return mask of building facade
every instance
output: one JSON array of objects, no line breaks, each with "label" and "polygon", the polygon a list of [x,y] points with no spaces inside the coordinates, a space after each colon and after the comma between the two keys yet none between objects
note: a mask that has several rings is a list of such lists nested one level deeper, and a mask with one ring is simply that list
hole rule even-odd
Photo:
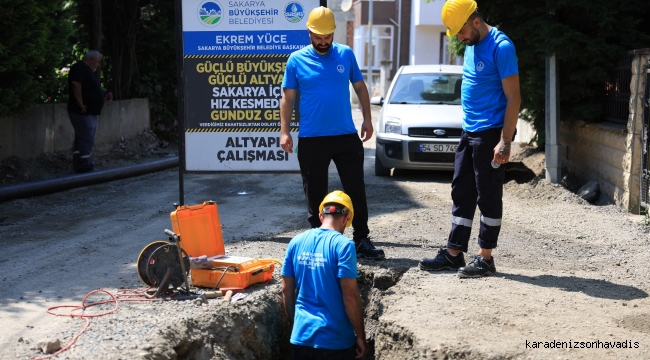
[{"label": "building facade", "polygon": [[447,50],[448,38],[445,33],[446,28],[442,23],[440,15],[444,0],[433,0],[427,3],[422,0],[372,0],[372,21],[370,21],[370,0],[355,1],[348,12],[341,11],[341,0],[328,0],[328,7],[333,10],[337,24],[336,42],[349,45],[353,49],[359,65],[367,81],[369,70],[372,75],[373,95],[379,95],[380,71],[383,63],[388,66],[388,80],[392,79],[399,66],[421,64],[462,64],[462,58],[454,58]]},{"label": "building facade", "polygon": [[411,15],[409,51],[410,56],[409,63],[414,65],[425,64],[447,64],[462,65],[462,58],[457,58],[451,55],[448,50],[448,38],[446,35],[446,27],[442,24],[441,13],[444,0],[436,0],[426,3],[422,0],[414,0],[411,10]]}]

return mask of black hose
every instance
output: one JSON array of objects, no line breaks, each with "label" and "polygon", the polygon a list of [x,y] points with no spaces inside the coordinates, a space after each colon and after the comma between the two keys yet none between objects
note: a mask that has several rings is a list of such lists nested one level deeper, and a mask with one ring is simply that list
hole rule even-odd
[{"label": "black hose", "polygon": [[177,167],[180,159],[176,156],[159,160],[117,168],[90,172],[89,173],[77,174],[59,178],[0,187],[0,202],[21,198],[46,194],[115,180],[136,176],[163,170],[170,168]]}]

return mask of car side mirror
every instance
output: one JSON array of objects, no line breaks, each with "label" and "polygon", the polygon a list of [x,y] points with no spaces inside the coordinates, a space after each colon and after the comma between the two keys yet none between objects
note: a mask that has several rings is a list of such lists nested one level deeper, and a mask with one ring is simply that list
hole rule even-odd
[{"label": "car side mirror", "polygon": [[380,96],[375,96],[370,99],[370,104],[373,105],[383,106],[384,98]]}]

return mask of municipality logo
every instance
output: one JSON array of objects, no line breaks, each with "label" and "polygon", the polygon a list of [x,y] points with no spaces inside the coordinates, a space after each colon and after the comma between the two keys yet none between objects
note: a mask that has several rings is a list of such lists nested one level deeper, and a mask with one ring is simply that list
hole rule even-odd
[{"label": "municipality logo", "polygon": [[337,67],[338,72],[343,73],[345,70],[344,66],[339,64]]},{"label": "municipality logo", "polygon": [[301,21],[304,16],[304,9],[302,5],[300,3],[296,2],[289,2],[285,8],[285,17],[289,22],[294,23]]},{"label": "municipality logo", "polygon": [[222,19],[222,7],[215,1],[205,1],[199,6],[198,11],[198,16],[201,22],[205,25],[211,27],[218,25]]},{"label": "municipality logo", "polygon": [[481,70],[482,72],[484,68],[484,64],[483,62],[479,62],[476,66],[477,71],[481,72]]}]

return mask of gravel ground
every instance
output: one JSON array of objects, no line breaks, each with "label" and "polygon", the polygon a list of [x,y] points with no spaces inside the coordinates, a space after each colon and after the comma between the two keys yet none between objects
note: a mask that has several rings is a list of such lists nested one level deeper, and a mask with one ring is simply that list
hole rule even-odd
[{"label": "gravel ground", "polygon": [[[372,172],[374,141],[367,142],[366,176],[373,243],[387,252],[385,262],[359,261],[360,283],[365,306],[366,324],[372,352],[368,359],[628,359],[649,358],[650,328],[648,269],[650,237],[645,216],[631,215],[601,199],[597,205],[587,203],[562,186],[549,184],[543,178],[544,155],[531,147],[518,147],[507,172],[504,200],[504,219],[498,248],[494,252],[498,275],[481,279],[459,279],[453,272],[431,273],[417,269],[419,259],[434,256],[437,248],[445,244],[450,225],[451,200],[450,195],[451,172],[395,171],[392,177],[375,177]],[[0,298],[0,321],[7,330],[0,335],[0,359],[25,359],[43,355],[35,344],[46,339],[59,339],[63,346],[85,325],[83,320],[51,316],[44,311],[51,305],[79,304],[85,294],[99,287],[114,293],[120,288],[143,288],[134,268],[139,251],[152,240],[163,238],[162,229],[170,227],[168,215],[178,195],[178,174],[174,169],[152,174],[34,198],[0,203],[0,268],[2,275]],[[286,316],[281,308],[279,273],[276,269],[273,281],[246,289],[247,298],[228,306],[219,298],[199,307],[188,301],[139,303],[121,302],[117,311],[91,320],[91,325],[72,348],[57,359],[288,359]],[[210,174],[186,176],[186,201],[189,205],[215,199],[219,205],[227,252],[233,255],[282,258],[289,239],[307,228],[300,177],[296,174]],[[466,259],[476,252],[477,221]],[[337,175],[331,170],[330,189],[340,188]],[[557,341],[573,348],[543,348]]]}]

